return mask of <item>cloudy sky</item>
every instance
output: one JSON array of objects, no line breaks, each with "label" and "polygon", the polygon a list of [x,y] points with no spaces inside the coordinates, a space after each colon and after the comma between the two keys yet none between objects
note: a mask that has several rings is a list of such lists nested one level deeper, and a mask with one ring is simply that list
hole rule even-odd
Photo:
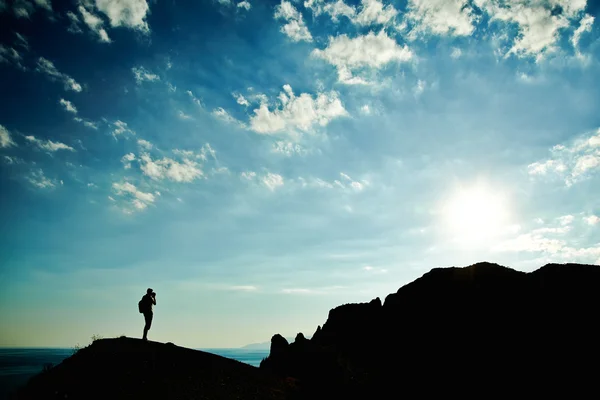
[{"label": "cloudy sky", "polygon": [[143,323],[135,305],[148,286],[158,293],[151,339],[193,347],[232,347],[269,340],[274,332],[293,337],[299,330],[310,336],[333,306],[385,296],[434,267],[463,266],[485,259],[528,272],[549,262],[600,263],[600,118],[598,5],[581,0],[335,0],[204,0],[200,1],[104,0],[0,0],[0,241],[0,346],[70,346],[88,343],[91,334],[141,336]]}]

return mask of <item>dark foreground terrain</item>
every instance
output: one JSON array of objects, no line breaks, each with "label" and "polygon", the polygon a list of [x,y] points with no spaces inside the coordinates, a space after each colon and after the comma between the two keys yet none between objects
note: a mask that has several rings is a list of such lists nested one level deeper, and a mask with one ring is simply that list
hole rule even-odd
[{"label": "dark foreground terrain", "polygon": [[289,398],[290,386],[282,379],[274,377],[270,373],[240,362],[209,353],[156,342],[144,342],[138,338],[98,339],[57,366],[32,378],[26,387],[17,394],[17,399],[206,399],[271,399],[275,400]]},{"label": "dark foreground terrain", "polygon": [[309,399],[472,398],[600,398],[600,266],[572,264],[550,264],[528,274],[492,263],[480,263],[465,268],[436,268],[387,296],[383,303],[377,298],[368,303],[346,304],[332,309],[324,325],[318,327],[310,340],[299,333],[292,344],[279,334],[272,337],[270,353],[259,369],[211,354],[175,346],[124,338],[99,340],[49,371],[33,378],[18,399]]}]

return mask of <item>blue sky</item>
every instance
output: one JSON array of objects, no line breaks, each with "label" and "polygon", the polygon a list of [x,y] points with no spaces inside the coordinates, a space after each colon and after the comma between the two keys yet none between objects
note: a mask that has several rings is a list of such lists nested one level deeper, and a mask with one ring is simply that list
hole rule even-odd
[{"label": "blue sky", "polygon": [[192,347],[234,347],[267,340],[274,334],[311,334],[333,306],[385,296],[434,267],[467,265],[487,259],[527,272],[549,262],[600,263],[600,118],[598,5],[584,0],[491,0],[325,1],[189,1],[93,0],[62,2],[47,0],[0,0],[0,182],[1,186],[0,309],[0,346],[71,346],[88,342],[91,334],[141,336],[143,323],[135,305],[148,286],[159,293],[151,339]]}]

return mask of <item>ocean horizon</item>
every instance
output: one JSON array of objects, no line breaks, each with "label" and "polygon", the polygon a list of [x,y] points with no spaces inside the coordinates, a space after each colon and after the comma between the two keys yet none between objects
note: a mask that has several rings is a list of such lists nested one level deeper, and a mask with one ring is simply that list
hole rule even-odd
[{"label": "ocean horizon", "polygon": [[[7,400],[10,394],[22,385],[26,384],[29,379],[42,371],[46,365],[56,366],[64,360],[74,354],[74,348],[29,347],[15,347],[13,348],[5,347],[0,349],[0,400]],[[242,362],[253,366],[258,367],[262,359],[268,356],[270,350],[266,349],[222,348],[194,348],[194,350],[198,350],[215,354]]]}]

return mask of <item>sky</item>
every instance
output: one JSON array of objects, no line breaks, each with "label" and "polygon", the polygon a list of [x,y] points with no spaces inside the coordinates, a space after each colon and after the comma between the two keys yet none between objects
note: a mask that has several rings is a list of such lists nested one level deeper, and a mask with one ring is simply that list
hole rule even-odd
[{"label": "sky", "polygon": [[465,266],[485,260],[529,272],[551,262],[600,263],[600,91],[598,3],[581,0],[358,0],[203,0],[84,0],[78,1],[0,0],[0,342],[0,346],[70,347],[89,343],[91,335],[141,337],[144,323],[136,304],[149,286],[158,293],[150,339],[194,348],[231,347],[267,341],[276,333],[293,337],[299,332],[310,335],[336,305],[382,298],[435,267]]}]

